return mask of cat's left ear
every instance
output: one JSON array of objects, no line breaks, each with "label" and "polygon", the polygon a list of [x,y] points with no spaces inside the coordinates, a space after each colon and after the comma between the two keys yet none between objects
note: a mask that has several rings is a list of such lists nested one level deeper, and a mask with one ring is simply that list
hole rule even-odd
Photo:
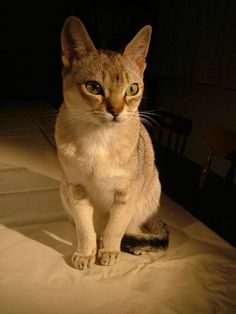
[{"label": "cat's left ear", "polygon": [[146,66],[146,57],[148,52],[151,36],[152,31],[152,27],[149,25],[147,25],[143,27],[129,43],[126,47],[124,51],[123,55],[130,59],[135,61],[142,75],[144,71]]}]

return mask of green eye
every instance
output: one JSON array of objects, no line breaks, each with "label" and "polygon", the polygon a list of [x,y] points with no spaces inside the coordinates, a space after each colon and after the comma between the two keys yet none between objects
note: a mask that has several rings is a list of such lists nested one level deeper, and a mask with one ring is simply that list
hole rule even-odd
[{"label": "green eye", "polygon": [[137,94],[139,90],[138,84],[137,83],[133,83],[130,85],[129,86],[126,91],[126,95],[129,96],[133,96]]},{"label": "green eye", "polygon": [[103,94],[103,90],[99,83],[95,81],[87,81],[85,85],[87,90],[92,94],[95,95],[101,95]]}]

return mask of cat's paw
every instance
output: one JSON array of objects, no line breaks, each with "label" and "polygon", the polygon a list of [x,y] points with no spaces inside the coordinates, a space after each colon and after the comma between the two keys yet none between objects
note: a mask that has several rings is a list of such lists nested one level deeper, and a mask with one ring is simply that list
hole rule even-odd
[{"label": "cat's paw", "polygon": [[74,268],[81,270],[87,269],[87,268],[92,266],[95,262],[95,255],[86,256],[79,253],[80,252],[76,252],[78,251],[74,252],[71,258],[72,266],[73,264]]},{"label": "cat's paw", "polygon": [[101,265],[105,266],[109,266],[113,265],[117,263],[120,257],[120,251],[108,251],[104,249],[99,249],[98,252],[97,258]]}]

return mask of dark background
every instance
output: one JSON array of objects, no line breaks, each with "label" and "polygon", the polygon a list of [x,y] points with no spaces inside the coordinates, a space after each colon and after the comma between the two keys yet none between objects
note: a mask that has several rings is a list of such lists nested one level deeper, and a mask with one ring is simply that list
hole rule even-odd
[{"label": "dark background", "polygon": [[[110,3],[104,0],[96,1],[59,1],[52,5],[47,1],[31,1],[7,2],[1,4],[0,17],[0,29],[1,41],[0,52],[1,62],[0,85],[0,99],[42,99],[48,101],[57,107],[62,99],[59,97],[60,83],[60,34],[63,23],[66,17],[73,14],[81,18],[98,48],[118,49],[126,45],[139,29],[146,24],[152,24],[153,32],[146,73],[146,77],[181,79],[204,84],[211,84],[229,89],[236,90],[236,18],[236,4],[234,0],[184,0],[126,1],[122,0]],[[155,106],[159,104],[151,104]]]},{"label": "dark background", "polygon": [[146,24],[152,24],[155,29],[155,15],[157,11],[157,6],[156,1],[122,1],[109,3],[108,1],[68,1],[55,2],[51,7],[46,1],[36,1],[4,4],[1,8],[1,47],[0,51],[1,59],[1,69],[0,100],[16,100],[23,99],[48,101],[54,106],[58,107],[61,102],[61,80],[60,73],[61,69],[60,50],[60,33],[65,19],[70,15],[76,15],[83,21],[91,37],[98,48],[118,49],[125,45],[139,29]]},{"label": "dark background", "polygon": [[[95,43],[98,48],[118,49],[126,44],[144,24],[151,24],[153,28],[153,33],[151,45],[148,57],[148,65],[145,77],[181,79],[204,84],[211,84],[232,90],[236,90],[236,18],[236,4],[234,0],[184,0],[126,1],[122,0],[109,2],[104,0],[96,1],[59,1],[50,6],[48,1],[30,1],[8,2],[1,5],[0,18],[0,26],[1,44],[0,48],[1,66],[0,99],[40,99],[48,101],[57,107],[60,103],[60,33],[64,20],[70,15],[76,15],[81,18]],[[158,104],[151,103],[155,108]],[[159,89],[157,84],[155,90]]]},{"label": "dark background", "polygon": [[236,242],[234,227],[236,208],[235,185],[230,193],[223,192],[225,171],[228,166],[214,165],[207,197],[200,198],[197,188],[197,182],[206,154],[201,144],[201,135],[204,128],[211,124],[216,123],[236,131],[236,0],[189,0],[103,1],[63,1],[52,3],[48,1],[12,2],[1,4],[0,15],[0,60],[1,64],[0,79],[0,106],[7,106],[10,101],[30,101],[33,107],[34,101],[44,101],[58,109],[62,101],[61,79],[60,34],[64,20],[70,15],[77,15],[84,23],[97,48],[118,49],[127,44],[141,27],[150,23],[154,29],[148,59],[148,65],[145,75],[146,86],[145,93],[148,98],[145,104],[146,109],[166,109],[186,117],[192,121],[193,127],[179,171],[171,164],[159,165],[161,178],[165,192],[175,199],[200,219],[233,244]]}]

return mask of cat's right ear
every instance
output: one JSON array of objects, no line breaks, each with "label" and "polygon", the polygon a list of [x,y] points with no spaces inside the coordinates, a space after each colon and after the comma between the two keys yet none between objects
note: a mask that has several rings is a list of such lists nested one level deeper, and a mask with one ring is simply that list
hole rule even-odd
[{"label": "cat's right ear", "polygon": [[70,67],[71,63],[74,58],[78,58],[91,52],[95,52],[96,49],[86,30],[86,29],[82,22],[78,18],[74,16],[69,16],[64,23],[61,34],[62,59],[62,61],[65,67]]}]

